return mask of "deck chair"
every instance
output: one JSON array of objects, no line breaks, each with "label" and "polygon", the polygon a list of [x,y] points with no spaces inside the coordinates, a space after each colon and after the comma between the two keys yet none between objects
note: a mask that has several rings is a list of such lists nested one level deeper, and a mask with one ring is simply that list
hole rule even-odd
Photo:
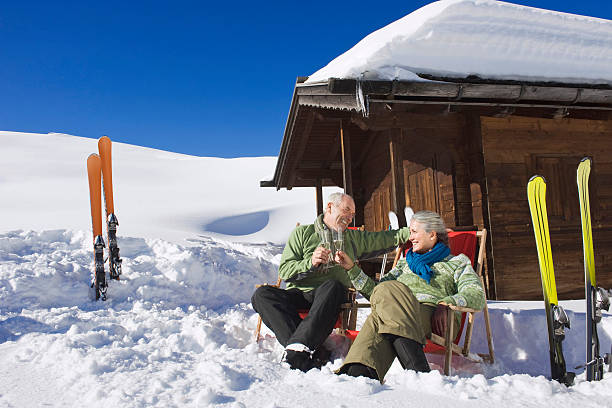
[{"label": "deck chair", "polygon": [[[342,307],[337,320],[334,326],[334,333],[344,336],[347,336],[346,330],[354,330],[356,327],[356,320],[357,316],[356,311],[352,313],[350,312],[354,309]],[[258,342],[261,338],[261,329],[262,319],[259,315],[255,333],[255,342]],[[357,303],[356,302],[356,291],[354,290],[349,290],[348,297],[348,303],[343,304],[343,306]],[[299,315],[303,320],[308,314],[308,309],[298,310]],[[348,229],[364,231],[365,227],[363,225],[359,227],[348,227]],[[280,287],[282,281],[279,276],[276,283],[270,286]],[[258,284],[255,288],[271,284]],[[299,222],[296,226],[300,226]]]},{"label": "deck chair", "polygon": [[[470,355],[470,348],[475,314],[479,312],[473,309],[452,305],[445,305],[448,307],[447,326],[444,337],[433,333],[424,349],[425,353],[444,354],[444,375],[450,375],[452,357],[453,353],[472,359]],[[482,273],[485,251],[487,231],[484,229],[480,231],[459,231],[449,232],[449,242],[452,255],[464,253],[471,259],[472,264],[484,287]],[[489,354],[478,354],[483,361],[490,363],[494,363],[494,355],[489,316],[485,295],[485,306],[483,310]],[[365,303],[347,303],[342,305],[343,309],[348,310],[349,315],[357,312],[358,308],[371,307]],[[460,327],[458,333],[454,339],[451,338],[455,322],[454,315],[455,311],[462,313]],[[343,331],[347,337],[353,341],[359,332],[346,326]],[[408,246],[397,253],[393,266],[395,266],[400,256],[410,247]],[[463,346],[459,345],[466,320],[467,322]]]}]

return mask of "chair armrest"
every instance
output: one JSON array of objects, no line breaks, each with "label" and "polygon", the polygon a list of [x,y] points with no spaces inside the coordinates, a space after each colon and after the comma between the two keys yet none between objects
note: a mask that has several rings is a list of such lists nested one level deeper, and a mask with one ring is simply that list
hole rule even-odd
[{"label": "chair armrest", "polygon": [[452,310],[458,311],[464,313],[476,313],[482,311],[470,308],[464,307],[448,304],[444,302],[443,302],[438,303],[447,307]]},{"label": "chair armrest", "polygon": [[364,308],[369,308],[372,306],[368,303],[344,303],[342,304],[341,305],[341,309]]}]

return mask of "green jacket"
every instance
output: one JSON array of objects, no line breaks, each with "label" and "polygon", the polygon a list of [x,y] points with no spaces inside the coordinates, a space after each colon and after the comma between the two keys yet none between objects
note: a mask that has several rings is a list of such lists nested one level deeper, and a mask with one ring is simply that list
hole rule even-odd
[{"label": "green jacket", "polygon": [[[330,279],[336,279],[347,287],[351,287],[351,282],[345,270],[339,265],[330,266],[323,264],[313,268],[311,258],[315,250],[321,243],[321,234],[330,234],[330,231],[323,222],[323,215],[319,215],[313,224],[296,227],[292,232],[285,247],[280,262],[279,277],[287,283],[287,288],[297,288],[304,291],[309,291],[314,289],[324,282]],[[388,252],[400,244],[408,240],[410,233],[408,227],[392,231],[370,232],[354,230],[347,230],[343,232],[344,246],[344,252],[354,260],[364,260]]]},{"label": "green jacket", "polygon": [[[405,259],[400,260],[394,269],[387,273],[380,281],[397,280],[409,287],[420,303],[436,305],[440,302],[480,310],[484,308],[485,302],[484,291],[480,283],[480,279],[473,269],[470,261],[466,255],[461,254],[457,256],[450,255],[442,261],[435,263],[431,266],[433,275],[429,284],[411,271]],[[359,267],[355,266],[347,273],[355,288],[368,299],[377,283],[364,273]]]}]

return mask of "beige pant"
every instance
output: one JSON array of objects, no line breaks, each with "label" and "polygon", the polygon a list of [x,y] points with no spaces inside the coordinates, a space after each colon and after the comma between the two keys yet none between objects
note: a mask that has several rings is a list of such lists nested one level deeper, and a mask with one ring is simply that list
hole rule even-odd
[{"label": "beige pant", "polygon": [[372,310],[355,341],[351,347],[342,366],[337,372],[342,374],[347,369],[347,365],[351,363],[360,363],[375,369],[381,382],[392,364],[396,356],[392,343],[382,335],[386,333],[408,338],[424,345],[431,334],[431,316],[435,310],[434,306],[419,303],[409,287],[397,281],[387,281],[376,286],[370,299]]}]

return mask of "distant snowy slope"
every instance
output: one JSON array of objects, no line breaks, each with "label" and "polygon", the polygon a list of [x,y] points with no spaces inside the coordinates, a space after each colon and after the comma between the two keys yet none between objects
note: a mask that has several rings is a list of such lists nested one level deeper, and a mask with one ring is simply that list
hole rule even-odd
[{"label": "distant snowy slope", "polygon": [[423,7],[367,36],[349,50],[309,77],[308,82],[324,81],[330,78],[356,78],[390,80],[418,80],[417,73],[432,74],[438,76],[463,77],[474,75],[491,79],[546,81],[559,81],[577,83],[612,83],[612,21],[527,7],[494,0],[441,0]]},{"label": "distant snowy slope", "polygon": [[[191,238],[205,235],[237,241],[283,243],[296,222],[311,223],[315,216],[314,189],[295,189],[289,192],[260,187],[258,181],[271,178],[277,158],[269,157],[228,159],[190,156],[113,142],[113,173],[115,206],[120,224],[118,231],[120,235],[149,238],[160,238],[184,244]],[[23,230],[67,229],[91,231],[89,194],[85,161],[89,154],[97,151],[97,140],[61,134],[32,134],[0,131],[0,231]]]}]

